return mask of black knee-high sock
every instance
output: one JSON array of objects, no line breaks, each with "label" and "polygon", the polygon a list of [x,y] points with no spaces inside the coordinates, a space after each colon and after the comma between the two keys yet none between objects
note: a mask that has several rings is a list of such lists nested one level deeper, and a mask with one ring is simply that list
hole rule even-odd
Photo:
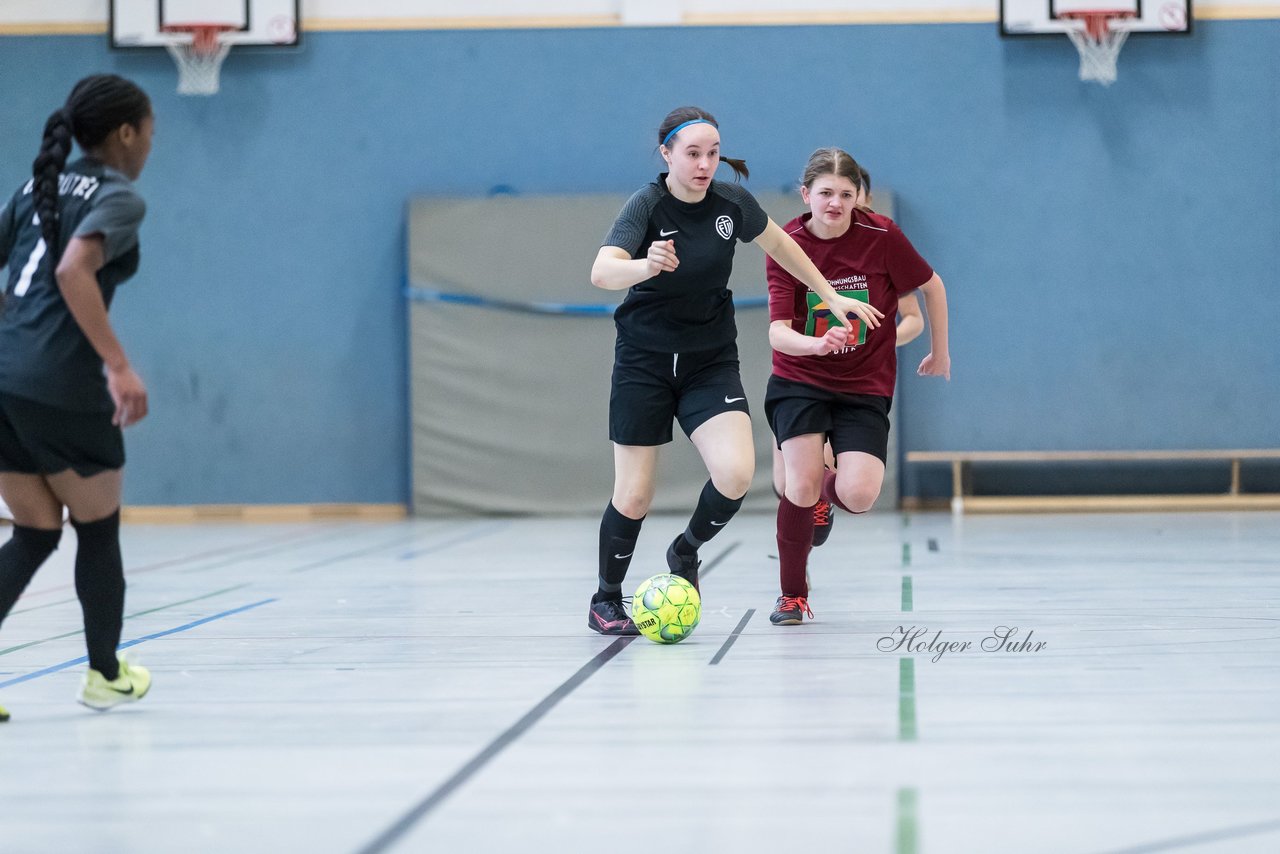
[{"label": "black knee-high sock", "polygon": [[117,651],[121,635],[125,588],[122,560],[119,542],[119,510],[106,518],[88,523],[72,520],[78,539],[75,567],[75,583],[83,614],[89,665],[110,681],[118,677]]},{"label": "black knee-high sock", "polygon": [[39,568],[57,547],[61,536],[61,530],[45,530],[14,524],[12,537],[0,549],[0,623],[4,620]]},{"label": "black knee-high sock", "polygon": [[727,498],[716,489],[711,480],[708,480],[701,493],[698,504],[683,535],[677,538],[673,548],[678,555],[694,555],[700,546],[714,537],[733,517],[740,508],[745,496],[737,499]]},{"label": "black knee-high sock", "polygon": [[622,596],[622,587],[635,547],[644,518],[632,519],[621,514],[610,501],[605,510],[600,527],[599,578],[599,588],[592,601],[602,601],[606,599],[620,600]]}]

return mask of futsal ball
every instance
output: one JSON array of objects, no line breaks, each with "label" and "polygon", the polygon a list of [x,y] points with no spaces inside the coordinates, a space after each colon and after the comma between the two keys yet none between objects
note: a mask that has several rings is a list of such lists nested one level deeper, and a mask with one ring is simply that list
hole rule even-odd
[{"label": "futsal ball", "polygon": [[671,574],[662,574],[651,577],[640,585],[633,598],[632,615],[633,622],[644,636],[655,642],[665,644],[678,643],[690,635],[700,620],[701,604],[698,591],[684,578]]}]

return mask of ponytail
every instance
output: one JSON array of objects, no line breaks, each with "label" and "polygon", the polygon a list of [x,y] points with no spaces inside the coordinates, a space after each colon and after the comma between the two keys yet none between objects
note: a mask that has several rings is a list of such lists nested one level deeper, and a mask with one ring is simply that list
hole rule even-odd
[{"label": "ponytail", "polygon": [[56,257],[59,246],[59,220],[58,199],[59,177],[66,164],[72,148],[73,132],[70,115],[64,107],[53,112],[46,123],[40,152],[33,163],[33,197],[35,210],[39,218],[42,235],[51,254]]},{"label": "ponytail", "polygon": [[749,177],[749,170],[745,160],[730,158],[722,155],[721,160],[731,168],[735,174],[735,180]]}]

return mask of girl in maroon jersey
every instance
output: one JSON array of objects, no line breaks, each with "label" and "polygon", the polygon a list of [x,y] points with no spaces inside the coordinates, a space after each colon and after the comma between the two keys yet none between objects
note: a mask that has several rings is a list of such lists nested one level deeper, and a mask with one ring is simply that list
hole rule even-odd
[{"label": "girl in maroon jersey", "polygon": [[[874,330],[857,323],[850,329],[833,322],[825,305],[777,265],[767,260],[770,301],[770,341],[775,353],[764,407],[784,459],[785,489],[778,506],[777,529],[782,593],[770,618],[775,625],[797,624],[812,613],[807,602],[806,564],[813,538],[815,506],[821,498],[853,514],[867,511],[878,497],[885,471],[890,409],[896,373],[895,339],[886,326]],[[916,371],[921,375],[950,377],[946,296],[942,281],[892,220],[856,206],[861,178],[859,165],[843,150],[828,147],[811,155],[802,179],[801,196],[810,210],[784,227],[841,295],[860,299],[886,313],[897,309],[899,298],[919,288],[924,294],[933,349]],[[828,437],[835,455],[836,471],[826,471],[822,447]]]},{"label": "girl in maroon jersey", "polygon": [[[898,321],[896,329],[896,346],[901,347],[914,340],[920,335],[924,328],[919,302],[916,293],[900,294],[898,301]],[[823,545],[829,536],[833,520],[832,503],[820,498],[815,506],[813,542],[814,548]],[[870,210],[872,206],[871,179],[868,171],[859,163],[859,184],[854,203],[856,207]],[[778,498],[782,498],[785,490],[785,467],[781,450],[775,445],[773,452],[773,487]],[[829,439],[824,445],[824,464],[827,469],[835,470],[835,460]]]}]

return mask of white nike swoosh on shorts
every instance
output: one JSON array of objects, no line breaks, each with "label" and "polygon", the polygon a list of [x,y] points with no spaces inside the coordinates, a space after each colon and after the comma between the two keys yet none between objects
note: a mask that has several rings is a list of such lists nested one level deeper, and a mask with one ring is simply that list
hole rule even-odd
[{"label": "white nike swoosh on shorts", "polygon": [[724,402],[728,404],[745,400],[745,397],[741,397],[731,398],[725,395]]}]

